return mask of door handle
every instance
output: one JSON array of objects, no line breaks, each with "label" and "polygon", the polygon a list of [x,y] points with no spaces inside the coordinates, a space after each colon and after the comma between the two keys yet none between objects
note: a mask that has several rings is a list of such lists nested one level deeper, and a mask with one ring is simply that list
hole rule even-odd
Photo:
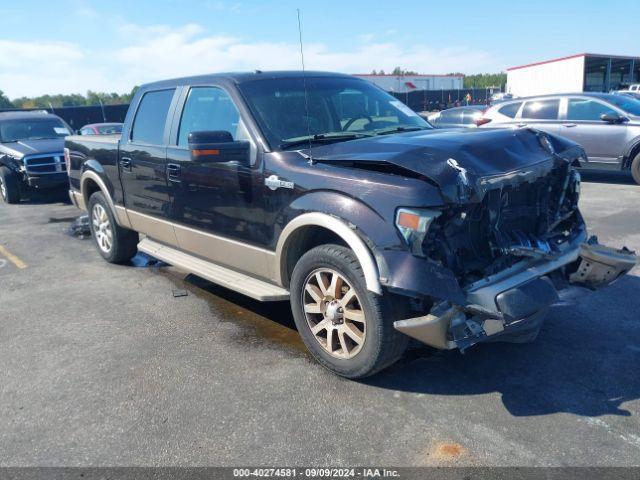
[{"label": "door handle", "polygon": [[131,172],[132,170],[132,162],[130,158],[126,157],[122,157],[119,163],[122,170],[127,172]]},{"label": "door handle", "polygon": [[521,127],[525,127],[529,124],[525,123],[519,123],[518,122],[517,127],[523,128]]},{"label": "door handle", "polygon": [[561,125],[568,128],[575,127],[578,125],[576,123],[564,123]]},{"label": "door handle", "polygon": [[180,182],[180,178],[181,169],[180,165],[169,163],[171,164],[167,164],[166,168],[167,172],[167,177],[169,181],[178,182]]}]

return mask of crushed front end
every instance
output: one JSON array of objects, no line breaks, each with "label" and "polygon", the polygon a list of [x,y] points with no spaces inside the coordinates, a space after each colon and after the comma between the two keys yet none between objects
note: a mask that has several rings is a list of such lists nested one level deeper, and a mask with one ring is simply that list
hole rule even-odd
[{"label": "crushed front end", "polygon": [[636,254],[624,248],[619,250],[599,245],[595,237],[588,238],[585,224],[578,208],[581,178],[573,166],[577,150],[562,155],[554,153],[550,159],[525,169],[502,175],[474,179],[472,174],[452,162],[452,168],[458,168],[457,201],[438,211],[421,240],[421,253],[433,267],[452,273],[461,289],[456,296],[432,295],[427,312],[417,317],[396,321],[394,325],[396,329],[433,347],[444,349],[458,348],[463,351],[473,345],[485,341],[527,342],[535,339],[550,306],[559,300],[559,292],[579,286],[594,289],[610,284],[637,264]]}]

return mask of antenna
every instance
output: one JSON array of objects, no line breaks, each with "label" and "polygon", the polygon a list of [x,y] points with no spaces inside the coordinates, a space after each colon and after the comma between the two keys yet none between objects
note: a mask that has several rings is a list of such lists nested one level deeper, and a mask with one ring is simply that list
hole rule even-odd
[{"label": "antenna", "polygon": [[99,97],[99,102],[101,109],[103,120],[103,122],[107,123],[106,122],[106,116],[104,106],[102,101]]},{"label": "antenna", "polygon": [[311,151],[312,147],[311,143],[310,126],[310,120],[308,102],[308,96],[306,80],[306,75],[304,58],[303,47],[302,33],[301,18],[301,13],[298,7],[297,12],[298,27],[299,33],[299,37],[300,53],[302,69],[303,77],[303,84],[305,104],[305,111],[307,122],[307,130],[309,141],[309,160],[310,164],[314,163]]}]

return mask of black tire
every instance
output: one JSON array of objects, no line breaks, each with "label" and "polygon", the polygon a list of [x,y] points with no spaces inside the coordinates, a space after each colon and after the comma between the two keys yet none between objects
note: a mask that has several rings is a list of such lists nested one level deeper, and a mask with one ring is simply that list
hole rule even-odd
[{"label": "black tire", "polygon": [[[110,263],[123,263],[129,261],[137,252],[137,246],[139,239],[138,233],[122,227],[117,224],[108,202],[102,192],[96,192],[91,195],[88,206],[89,221],[91,234],[98,251],[105,260]],[[95,220],[94,215],[99,215],[108,223],[106,228],[110,229],[110,241],[108,242],[109,248],[106,248],[106,244],[103,240],[106,231],[97,226]],[[105,226],[104,222],[98,223]]]},{"label": "black tire", "polygon": [[638,153],[633,160],[630,167],[631,173],[634,180],[637,184],[640,184],[640,153]]},{"label": "black tire", "polygon": [[5,166],[0,166],[0,196],[4,202],[11,204],[15,204],[19,202],[21,198],[20,185],[20,181],[15,173]]},{"label": "black tire", "polygon": [[[394,329],[393,322],[397,314],[394,310],[392,298],[388,295],[379,296],[367,290],[363,271],[353,252],[344,246],[328,244],[314,248],[303,255],[294,268],[291,280],[291,302],[294,319],[299,333],[308,349],[320,364],[338,375],[353,379],[363,378],[375,374],[398,360],[404,353],[410,338]],[[337,273],[344,278],[350,287],[354,289],[361,312],[365,315],[366,323],[364,339],[356,354],[350,358],[337,358],[328,352],[312,331],[305,312],[303,296],[307,283],[319,269],[326,269]],[[342,352],[342,347],[337,338],[336,343]]]}]

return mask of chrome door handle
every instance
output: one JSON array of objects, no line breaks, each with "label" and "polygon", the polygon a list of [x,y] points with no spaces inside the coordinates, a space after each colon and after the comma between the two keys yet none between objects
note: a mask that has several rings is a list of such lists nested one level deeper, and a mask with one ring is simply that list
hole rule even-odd
[{"label": "chrome door handle", "polygon": [[525,127],[529,124],[525,123],[519,123],[518,122],[517,127],[523,128],[521,127]]},{"label": "chrome door handle", "polygon": [[166,168],[167,172],[167,177],[169,181],[178,182],[180,182],[180,178],[181,169],[180,165],[169,163],[171,164],[167,164]]},{"label": "chrome door handle", "polygon": [[565,123],[561,125],[568,128],[575,127],[578,125],[576,123]]}]

